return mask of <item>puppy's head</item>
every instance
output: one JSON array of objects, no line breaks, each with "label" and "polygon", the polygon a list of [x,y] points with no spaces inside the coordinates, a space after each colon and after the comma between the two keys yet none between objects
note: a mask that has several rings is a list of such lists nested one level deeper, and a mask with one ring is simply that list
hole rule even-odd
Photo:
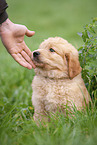
[{"label": "puppy's head", "polygon": [[58,37],[52,38],[53,37],[49,38],[40,44],[39,49],[34,51],[32,55],[32,59],[37,68],[43,71],[52,72],[57,72],[56,75],[57,75],[57,73],[59,74],[59,72],[64,74],[64,77],[70,78],[71,79],[77,75],[81,72],[81,69],[78,57],[78,52],[72,45],[62,38]]}]

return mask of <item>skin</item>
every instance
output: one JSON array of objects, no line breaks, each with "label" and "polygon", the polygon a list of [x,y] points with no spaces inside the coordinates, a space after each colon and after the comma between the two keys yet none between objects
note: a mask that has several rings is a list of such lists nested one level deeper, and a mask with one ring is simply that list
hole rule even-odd
[{"label": "skin", "polygon": [[30,57],[31,57],[31,52],[29,48],[27,46],[24,41],[24,37],[25,35],[29,37],[33,36],[36,33],[33,31],[28,30],[26,26],[12,23],[8,18],[7,20],[3,22],[0,26],[0,34],[2,42],[5,47],[9,53],[20,65],[29,69],[35,68],[35,66],[33,62]]}]

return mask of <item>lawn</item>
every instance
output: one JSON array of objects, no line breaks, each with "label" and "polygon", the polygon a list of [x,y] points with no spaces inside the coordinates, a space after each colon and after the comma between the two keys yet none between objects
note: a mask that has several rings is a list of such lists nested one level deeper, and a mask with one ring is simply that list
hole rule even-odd
[{"label": "lawn", "polygon": [[[93,106],[86,109],[82,112],[78,111],[74,107],[74,115],[71,115],[71,117],[65,116],[65,118],[63,114],[57,115],[57,114],[52,117],[51,122],[47,123],[46,126],[39,125],[38,127],[33,120],[33,115],[34,109],[32,105],[31,99],[32,91],[31,84],[34,74],[34,70],[28,70],[22,67],[14,61],[12,57],[8,53],[0,41],[0,145],[55,145],[53,144],[60,145],[97,145],[97,107],[96,103],[93,103]],[[58,36],[62,37],[67,40],[74,45],[77,49],[84,44],[82,40],[77,33],[83,31],[83,26],[90,23],[92,18],[97,16],[97,0],[48,0],[50,1],[44,0],[31,0],[27,1],[21,0],[7,0],[9,7],[7,10],[10,19],[15,23],[24,24],[30,29],[35,31],[37,33],[31,38],[25,37],[25,41],[30,49],[32,51],[38,48],[39,44],[45,39],[52,36],[53,37]],[[89,91],[94,92],[88,87]]]}]

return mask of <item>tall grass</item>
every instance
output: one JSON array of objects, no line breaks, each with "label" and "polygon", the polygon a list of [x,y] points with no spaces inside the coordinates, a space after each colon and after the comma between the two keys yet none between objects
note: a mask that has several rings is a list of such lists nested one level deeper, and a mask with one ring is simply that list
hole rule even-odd
[{"label": "tall grass", "polygon": [[[74,106],[74,115],[69,115],[72,117],[65,116],[62,114],[56,114],[52,116],[51,121],[44,126],[40,123],[38,127],[33,119],[34,108],[33,108],[31,100],[32,91],[31,84],[34,74],[34,70],[28,70],[18,65],[7,52],[3,46],[0,41],[0,145],[25,145],[29,144],[34,145],[68,145],[97,145],[97,108],[96,99],[94,100],[93,105],[83,111],[77,111]],[[48,0],[50,1],[44,0],[40,1],[38,0],[33,1],[33,0],[26,1],[22,0],[20,1],[8,0],[9,7],[7,11],[8,11],[9,17],[13,22],[18,23],[25,24],[28,28],[36,31],[36,35],[31,38],[25,37],[25,41],[31,50],[37,49],[40,43],[45,39],[52,36],[60,36],[72,43],[77,48],[83,44],[82,40],[76,33],[83,31],[83,26],[91,21],[91,17],[96,17],[97,13],[97,0],[84,0],[78,1],[80,0]],[[94,86],[93,81],[92,84],[88,83],[87,88]],[[96,98],[96,92],[93,97]],[[84,53],[82,51],[83,55],[84,57]],[[82,64],[82,59],[80,63]]]}]

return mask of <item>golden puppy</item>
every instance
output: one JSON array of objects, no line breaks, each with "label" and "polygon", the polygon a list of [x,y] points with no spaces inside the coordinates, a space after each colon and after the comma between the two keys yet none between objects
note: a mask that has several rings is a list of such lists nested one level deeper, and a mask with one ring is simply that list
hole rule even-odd
[{"label": "golden puppy", "polygon": [[54,38],[49,38],[40,44],[40,45],[39,49],[34,51],[32,56],[32,60],[33,60],[36,66],[35,70],[35,74],[36,74],[33,80],[32,87],[33,91],[32,100],[33,105],[35,109],[34,118],[34,120],[43,118],[43,115],[45,115],[48,113],[52,112],[54,113],[57,109],[58,108],[63,109],[65,105],[67,105],[72,108],[72,107],[75,103],[76,108],[81,110],[84,105],[85,107],[85,100],[88,105],[90,98],[90,97],[84,83],[82,78],[81,77],[81,69],[79,61],[78,52],[72,45],[65,40],[61,38],[57,37]]}]

